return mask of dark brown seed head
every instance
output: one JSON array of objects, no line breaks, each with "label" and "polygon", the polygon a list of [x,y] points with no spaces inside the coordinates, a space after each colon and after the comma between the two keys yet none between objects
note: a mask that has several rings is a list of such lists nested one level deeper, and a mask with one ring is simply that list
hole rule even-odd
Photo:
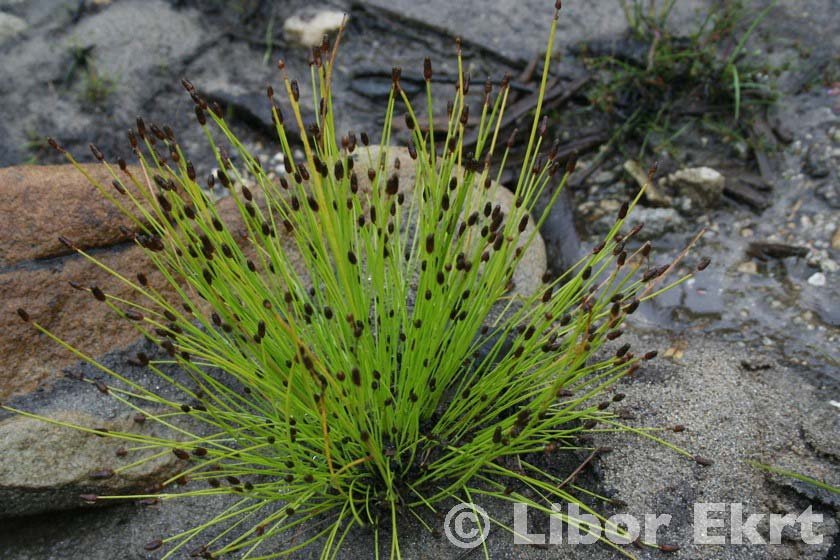
[{"label": "dark brown seed head", "polygon": [[614,340],[618,338],[622,335],[622,331],[620,330],[616,330],[609,332],[606,336],[607,340]]},{"label": "dark brown seed head", "polygon": [[155,123],[151,124],[150,129],[154,135],[159,140],[165,140],[166,136],[163,130],[155,124],[153,124]]},{"label": "dark brown seed head", "polygon": [[424,80],[427,82],[431,81],[433,73],[432,70],[432,65],[431,61],[429,57],[425,57],[424,62],[424,67],[423,72]]},{"label": "dark brown seed head", "polygon": [[697,271],[702,271],[706,269],[709,265],[711,263],[711,259],[708,257],[703,257],[697,266]]},{"label": "dark brown seed head", "polygon": [[97,160],[102,161],[104,160],[104,156],[100,149],[98,147],[91,143],[89,147],[92,153]]},{"label": "dark brown seed head", "polygon": [[644,223],[638,223],[629,231],[625,238],[625,239],[629,239],[634,236],[638,234],[643,228],[644,227]]},{"label": "dark brown seed head", "polygon": [[159,539],[158,540],[154,540],[149,542],[144,545],[144,549],[147,551],[153,551],[157,550],[163,545],[163,541]]},{"label": "dark brown seed head", "polygon": [[497,426],[494,431],[492,440],[494,444],[498,444],[501,443],[502,439],[502,430],[501,426]]},{"label": "dark brown seed head", "polygon": [[575,172],[575,168],[577,167],[577,162],[578,156],[577,152],[573,152],[566,161],[566,172],[570,175]]},{"label": "dark brown seed head", "polygon": [[75,245],[66,237],[64,236],[59,236],[58,239],[60,243],[69,249],[75,251],[76,249]]},{"label": "dark brown seed head", "polygon": [[60,152],[64,152],[65,150],[59,145],[55,139],[51,137],[47,137],[47,142],[50,147]]},{"label": "dark brown seed head", "polygon": [[503,92],[506,88],[508,88],[511,80],[511,76],[510,73],[505,73],[500,83],[500,88]]},{"label": "dark brown seed head", "polygon": [[618,220],[622,220],[627,217],[627,213],[629,209],[629,204],[626,200],[620,208],[620,209],[618,213]]},{"label": "dark brown seed head", "polygon": [[114,476],[115,474],[114,470],[110,468],[106,468],[101,470],[90,473],[89,478],[96,480],[108,479]]},{"label": "dark brown seed head", "polygon": [[655,161],[651,166],[648,171],[648,177],[647,175],[648,182],[652,182],[654,177],[656,174],[658,170],[658,161]]},{"label": "dark brown seed head", "polygon": [[18,316],[25,322],[29,322],[30,321],[30,317],[26,310],[22,308],[18,308],[17,311]]},{"label": "dark brown seed head", "polygon": [[399,187],[399,177],[396,173],[391,175],[387,181],[385,191],[387,195],[392,196],[397,194]]},{"label": "dark brown seed head", "polygon": [[319,210],[319,206],[316,200],[313,196],[309,195],[308,197],[307,195],[307,202],[310,208],[313,212],[317,212]]},{"label": "dark brown seed head", "polygon": [[507,140],[507,147],[508,149],[512,149],[515,143],[516,133],[517,135],[518,129],[514,128]]}]

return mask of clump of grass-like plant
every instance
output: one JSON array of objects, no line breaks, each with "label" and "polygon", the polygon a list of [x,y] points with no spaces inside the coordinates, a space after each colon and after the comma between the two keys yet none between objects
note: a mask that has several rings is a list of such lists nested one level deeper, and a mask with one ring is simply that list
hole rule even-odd
[{"label": "clump of grass-like plant", "polygon": [[748,2],[727,2],[709,9],[698,28],[687,36],[675,36],[668,31],[668,23],[676,0],[650,1],[620,0],[630,31],[622,44],[625,51],[614,54],[594,52],[584,59],[600,75],[587,92],[594,105],[615,118],[616,128],[611,143],[622,148],[631,140],[640,145],[638,158],[670,148],[677,139],[695,129],[731,140],[746,141],[749,123],[760,108],[772,103],[775,95],[764,75],[769,70],[757,63],[745,49],[747,41],[777,2],[772,2],[760,11],[752,11]]},{"label": "clump of grass-like plant", "polygon": [[[627,214],[639,197],[624,204],[607,238],[559,278],[545,277],[537,293],[513,295],[511,277],[550,209],[534,216],[535,202],[546,192],[555,200],[575,165],[556,159],[538,103],[510,210],[493,203],[511,144],[498,138],[509,92],[506,79],[495,93],[487,85],[474,152],[463,150],[469,83],[458,55],[459,76],[445,131],[434,131],[431,92],[432,64],[426,59],[428,114],[418,115],[400,86],[400,70],[395,68],[379,146],[370,146],[367,135],[337,135],[330,89],[340,33],[332,49],[327,42],[314,51],[311,68],[315,113],[304,118],[298,84],[279,66],[292,114],[284,116],[267,90],[288,173],[275,183],[232,133],[220,110],[208,104],[190,82],[183,81],[220,166],[217,177],[237,206],[241,223],[226,223],[201,186],[193,165],[169,129],[139,123],[129,137],[143,173],[133,173],[123,160],[113,166],[95,146],[92,153],[111,171],[114,185],[95,185],[131,219],[131,233],[177,298],[163,297],[141,273],[135,278],[108,271],[137,294],[135,302],[119,298],[96,286],[80,286],[162,348],[161,358],[138,355],[137,360],[183,396],[174,400],[136,383],[62,341],[21,308],[21,318],[112,377],[114,382],[88,381],[147,420],[173,428],[180,437],[173,441],[117,432],[100,434],[129,441],[127,452],[173,453],[187,465],[158,492],[133,496],[85,496],[90,501],[113,499],[196,499],[216,495],[235,495],[234,504],[194,529],[175,535],[156,535],[146,548],[163,550],[168,558],[185,549],[210,558],[229,554],[252,558],[278,557],[320,539],[324,557],[334,557],[353,526],[375,525],[390,534],[390,557],[400,558],[397,519],[413,515],[428,527],[423,516],[454,500],[472,503],[476,495],[523,502],[549,514],[551,502],[578,502],[573,472],[549,472],[538,463],[542,454],[597,452],[581,438],[593,430],[624,430],[609,406],[624,397],[609,388],[656,353],[636,352],[618,340],[625,318],[661,290],[660,281],[676,264],[651,265],[649,243],[630,249],[641,226],[626,227]],[[412,136],[405,152],[388,150],[394,118],[405,119]],[[545,92],[558,12],[551,25],[540,91]],[[413,184],[402,182],[394,169],[410,163],[416,168]],[[169,364],[181,365],[191,381],[181,382],[162,371]],[[293,240],[302,268],[280,242],[281,235]],[[289,542],[289,530],[313,528],[305,537]],[[105,268],[96,257],[64,239],[79,254]],[[304,158],[294,158],[293,138],[301,144]],[[563,514],[563,521],[589,531],[585,525]],[[239,154],[237,167],[226,154],[230,148]],[[606,533],[620,535],[622,528],[606,525]]]}]

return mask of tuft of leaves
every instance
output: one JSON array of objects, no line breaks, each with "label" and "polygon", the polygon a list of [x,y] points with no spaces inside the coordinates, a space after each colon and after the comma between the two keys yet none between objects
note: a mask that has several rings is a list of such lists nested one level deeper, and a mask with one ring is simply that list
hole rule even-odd
[{"label": "tuft of leaves", "polygon": [[746,141],[751,116],[775,100],[775,93],[766,78],[767,69],[759,65],[745,50],[746,42],[777,2],[772,2],[760,11],[750,9],[750,3],[741,1],[729,2],[709,10],[698,28],[687,36],[677,36],[668,31],[668,23],[676,0],[650,1],[622,0],[621,5],[630,29],[628,35],[615,43],[594,43],[581,49],[587,64],[600,74],[587,93],[594,106],[612,116],[616,127],[610,144],[620,148],[630,140],[640,145],[637,157],[641,159],[662,149],[671,149],[678,138],[696,129],[730,140]]},{"label": "tuft of leaves", "polygon": [[[220,110],[207,103],[189,81],[183,82],[220,167],[208,182],[225,186],[238,211],[238,220],[227,222],[197,179],[197,172],[170,129],[139,121],[129,140],[144,173],[131,173],[122,160],[116,167],[96,148],[92,151],[113,176],[113,185],[93,184],[130,219],[132,236],[177,298],[165,298],[142,273],[133,279],[108,270],[138,296],[133,302],[115,297],[102,288],[77,285],[161,347],[160,356],[138,355],[136,360],[182,396],[174,400],[138,384],[62,341],[21,308],[20,318],[108,374],[113,382],[87,381],[136,412],[135,420],[177,427],[178,441],[111,432],[101,435],[125,439],[124,456],[151,448],[176,455],[186,466],[157,492],[133,496],[85,496],[88,501],[112,499],[166,500],[217,495],[236,495],[235,503],[204,524],[177,535],[154,535],[146,550],[162,549],[167,559],[189,545],[208,557],[273,558],[320,540],[324,557],[334,557],[352,526],[390,526],[390,557],[399,558],[398,518],[437,510],[453,500],[471,503],[476,495],[526,503],[550,515],[549,502],[579,502],[574,472],[547,472],[539,458],[556,453],[596,453],[585,438],[599,424],[613,431],[626,429],[609,408],[624,396],[608,394],[610,387],[656,353],[635,353],[619,340],[626,317],[661,290],[660,281],[676,265],[652,266],[649,244],[631,249],[641,225],[624,230],[637,197],[623,206],[608,237],[559,278],[544,277],[542,287],[532,294],[513,293],[512,277],[550,209],[534,215],[536,201],[546,193],[554,202],[575,166],[553,157],[538,103],[510,208],[502,209],[499,182],[511,147],[497,141],[509,92],[506,85],[484,97],[474,151],[464,152],[468,84],[458,52],[458,79],[446,131],[434,131],[430,78],[433,65],[426,59],[428,113],[422,118],[400,87],[396,68],[378,147],[364,134],[336,133],[331,86],[340,32],[332,49],[325,39],[311,68],[315,113],[305,120],[298,86],[278,63],[292,115],[284,115],[267,90],[288,174],[275,183],[231,131]],[[395,117],[410,123],[411,140],[405,149],[389,147]],[[545,91],[558,13],[553,16],[539,92]],[[188,373],[188,383],[169,376],[161,368],[176,363]],[[311,533],[289,545],[288,531],[308,527]],[[96,258],[66,239],[67,247],[105,268]],[[294,158],[293,139],[301,141],[303,159]],[[563,521],[590,532],[584,523],[566,515]],[[624,535],[621,527],[605,525],[605,534]],[[220,537],[205,537],[205,530],[217,526]]]}]

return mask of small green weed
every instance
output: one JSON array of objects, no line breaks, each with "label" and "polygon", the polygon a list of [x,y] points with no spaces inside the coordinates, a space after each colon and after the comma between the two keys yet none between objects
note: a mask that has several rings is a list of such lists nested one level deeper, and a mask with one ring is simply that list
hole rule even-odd
[{"label": "small green weed", "polygon": [[742,128],[749,109],[772,102],[774,94],[764,75],[766,71],[744,52],[745,44],[775,3],[758,13],[749,11],[743,2],[726,2],[708,13],[697,30],[689,36],[673,36],[667,28],[676,1],[668,0],[663,3],[619,0],[630,27],[630,34],[620,43],[617,54],[597,52],[584,53],[588,65],[601,75],[587,94],[597,108],[615,117],[618,123],[613,146],[623,146],[631,140],[641,147],[635,157],[642,159],[662,149],[667,149],[680,137],[696,127],[731,140],[745,141]]},{"label": "small green weed", "polygon": [[836,487],[818,480],[799,473],[756,462],[749,461],[749,464],[754,467],[793,478],[835,494],[840,494],[840,487]]},{"label": "small green weed", "polygon": [[70,60],[63,82],[69,87],[77,78],[81,78],[81,91],[80,96],[83,101],[92,105],[102,105],[116,88],[116,79],[103,72],[97,67],[93,53],[95,46],[88,46],[72,45],[69,49]]}]

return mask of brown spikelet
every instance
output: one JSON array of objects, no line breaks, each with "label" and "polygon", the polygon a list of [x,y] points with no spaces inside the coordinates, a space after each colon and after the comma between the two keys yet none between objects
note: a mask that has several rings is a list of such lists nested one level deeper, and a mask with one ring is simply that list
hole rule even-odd
[{"label": "brown spikelet", "polygon": [[109,468],[108,468],[97,471],[95,471],[89,474],[89,478],[96,480],[108,479],[114,476],[115,474],[114,470]]},{"label": "brown spikelet", "polygon": [[621,206],[618,213],[618,219],[621,220],[625,219],[627,215],[629,208],[629,204],[626,200]]},{"label": "brown spikelet", "polygon": [[423,74],[425,82],[430,82],[432,78],[433,73],[431,60],[429,57],[425,57],[424,62]]},{"label": "brown spikelet", "polygon": [[391,175],[387,181],[385,191],[387,195],[392,196],[397,194],[399,187],[399,177],[396,173]]},{"label": "brown spikelet", "polygon": [[59,236],[58,241],[63,245],[69,249],[75,251],[77,250],[77,248],[67,237],[63,236]]},{"label": "brown spikelet", "polygon": [[64,153],[65,151],[57,142],[54,138],[51,137],[47,137],[47,142],[49,146],[57,151]]}]

